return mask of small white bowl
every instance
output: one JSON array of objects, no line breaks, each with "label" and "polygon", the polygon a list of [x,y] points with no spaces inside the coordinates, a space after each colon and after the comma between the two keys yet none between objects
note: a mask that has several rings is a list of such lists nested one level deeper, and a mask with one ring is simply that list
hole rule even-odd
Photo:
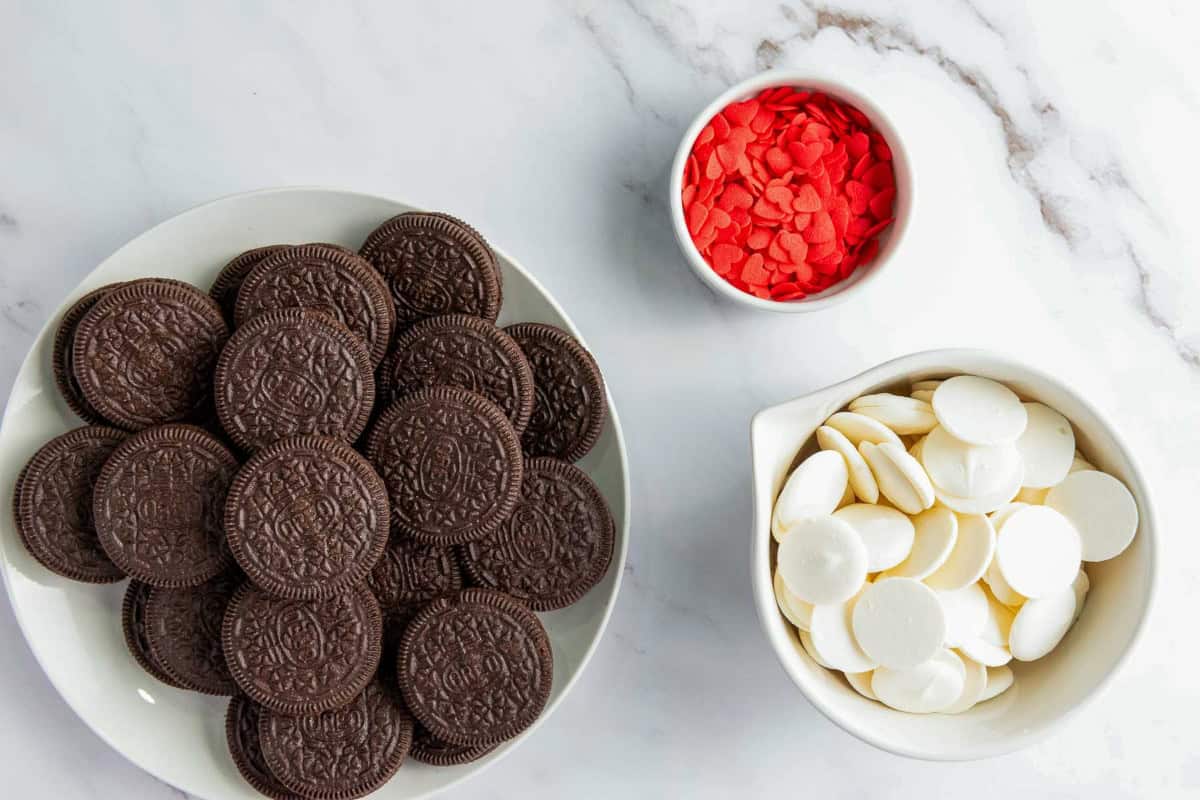
[{"label": "small white bowl", "polygon": [[[895,126],[879,105],[862,90],[839,81],[816,77],[802,72],[772,70],[755,76],[730,88],[718,97],[695,118],[682,138],[670,172],[668,198],[673,229],[680,248],[694,272],[719,295],[752,308],[778,312],[810,312],[830,307],[858,294],[890,263],[909,225],[912,214],[915,184],[907,151]],[[846,279],[820,293],[796,300],[785,301],[767,300],[741,291],[717,275],[707,263],[695,245],[687,228],[681,198],[687,159],[700,132],[717,113],[731,103],[748,99],[764,89],[778,86],[791,86],[819,91],[852,105],[864,114],[883,137],[892,151],[896,182],[895,221],[880,236],[880,249],[872,262],[857,269]]]},{"label": "small white bowl", "polygon": [[[1142,472],[1115,428],[1094,406],[1050,375],[987,351],[957,349],[922,352],[889,361],[849,380],[759,412],[751,422],[754,522],[751,565],[754,600],[764,631],[785,671],[813,705],[832,721],[864,741],[898,755],[931,760],[967,760],[993,756],[1018,749],[1044,737],[1105,687],[1130,653],[1143,629],[1154,589],[1157,541],[1154,507]],[[1064,414],[1074,425],[1079,449],[1089,461],[1122,480],[1134,495],[1140,512],[1140,527],[1131,546],[1114,560],[1086,565],[1092,586],[1081,618],[1058,647],[1044,658],[1030,663],[1012,662],[1016,683],[1007,692],[960,715],[918,715],[895,711],[859,695],[835,672],[824,669],[811,660],[775,604],[771,566],[773,540],[770,530],[771,507],[797,454],[829,415],[864,393],[893,389],[907,393],[909,382],[966,373],[1002,381],[1025,399],[1041,401]]]}]

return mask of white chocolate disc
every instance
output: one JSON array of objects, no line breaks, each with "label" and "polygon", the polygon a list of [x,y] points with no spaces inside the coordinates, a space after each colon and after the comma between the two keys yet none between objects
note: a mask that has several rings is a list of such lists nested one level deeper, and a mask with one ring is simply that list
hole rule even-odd
[{"label": "white chocolate disc", "polygon": [[938,422],[929,403],[908,397],[886,393],[881,393],[862,396],[851,402],[849,407],[851,411],[874,418],[895,432],[903,435],[928,433]]},{"label": "white chocolate disc", "polygon": [[898,670],[881,667],[875,670],[872,676],[872,689],[880,701],[895,709],[912,713],[935,713],[951,706],[962,693],[965,676],[965,667],[961,658],[950,650],[940,649],[932,658],[911,668]]},{"label": "white chocolate disc", "polygon": [[834,414],[826,420],[825,425],[833,428],[839,431],[857,447],[864,442],[869,442],[875,444],[890,442],[900,444],[899,436],[893,431],[878,421],[865,415],[852,412],[839,412]]},{"label": "white chocolate disc", "polygon": [[[1032,506],[1015,511],[1005,522],[1002,533],[997,537],[996,560],[999,570],[1011,588],[1029,599],[1049,595],[1069,586],[1079,571],[1081,551],[1080,538],[1075,528],[1067,518],[1052,508],[1043,506]],[[1093,473],[1077,473],[1084,476]]]},{"label": "white chocolate disc", "polygon": [[1076,595],[1073,586],[1068,586],[1052,594],[1028,600],[1015,615],[1009,638],[1009,649],[1015,659],[1023,661],[1036,660],[1048,654],[1064,638],[1072,623],[1076,606]]},{"label": "white chocolate disc", "polygon": [[939,422],[954,437],[970,444],[991,445],[1015,442],[1026,427],[1026,411],[1017,395],[1001,383],[977,376],[961,375],[946,380],[936,388],[931,404]]},{"label": "white chocolate disc", "polygon": [[985,573],[983,579],[995,598],[1004,605],[1012,608],[1021,606],[1027,599],[1011,587],[1004,578],[994,558]]},{"label": "white chocolate disc", "polygon": [[810,630],[811,617],[814,606],[804,601],[788,590],[777,568],[773,578],[773,584],[778,607],[788,621],[801,630]]},{"label": "white chocolate disc", "polygon": [[934,390],[913,390],[910,395],[914,399],[929,403],[932,401]]},{"label": "white chocolate disc", "polygon": [[845,672],[844,675],[851,687],[861,695],[871,700],[879,701],[871,687],[872,671],[864,672]]},{"label": "white chocolate disc", "polygon": [[1065,478],[1074,460],[1075,438],[1071,424],[1062,414],[1040,403],[1028,402],[1023,404],[1027,414],[1027,423],[1024,431],[1015,443],[1025,468],[1024,486],[1032,488],[1046,488],[1056,485]]},{"label": "white chocolate disc", "polygon": [[845,602],[856,594],[864,583],[867,572],[867,550],[861,539],[852,527],[844,521],[828,515],[804,519],[794,524],[777,549],[777,566],[786,587],[803,601],[816,605]]},{"label": "white chocolate disc", "polygon": [[954,546],[948,558],[936,571],[925,578],[925,583],[934,589],[949,591],[962,588],[975,583],[982,578],[993,558],[996,546],[996,534],[989,519],[982,515],[958,515],[958,532]]},{"label": "white chocolate disc", "polygon": [[878,445],[864,442],[858,448],[872,470],[882,495],[901,511],[913,515],[933,505],[934,500],[933,487],[920,463],[906,452],[901,443],[886,443]]},{"label": "white chocolate disc", "polygon": [[877,503],[879,495],[879,489],[872,472],[859,452],[846,436],[836,429],[829,426],[822,426],[817,429],[816,434],[819,447],[823,450],[836,452],[842,455],[847,464],[850,489],[856,497],[866,503]]},{"label": "white chocolate disc", "polygon": [[1020,468],[1020,456],[1015,445],[1011,443],[991,446],[972,445],[955,438],[944,427],[938,426],[929,433],[921,452],[921,462],[934,486],[944,493],[964,498],[975,498],[994,495],[1007,487],[1015,470]]},{"label": "white chocolate disc", "polygon": [[989,514],[994,529],[998,534],[1003,524],[1011,514],[1020,509],[1028,506],[1031,504],[1021,501],[1013,501],[1002,506]]},{"label": "white chocolate disc", "polygon": [[903,669],[915,666],[933,657],[941,648],[945,639],[947,627],[945,612],[935,593],[919,581],[909,578],[884,578],[866,587],[853,608],[852,623],[854,637],[865,654],[875,662],[892,669]]},{"label": "white chocolate disc", "polygon": [[987,685],[988,677],[988,668],[961,653],[957,653],[964,665],[965,671],[964,685],[962,691],[957,700],[940,713],[956,714],[965,712],[981,701]]},{"label": "white chocolate disc", "polygon": [[938,502],[959,513],[966,514],[988,514],[1013,501],[1018,496],[1023,478],[1023,468],[1018,458],[1017,467],[1001,489],[992,494],[969,498],[964,498],[947,493],[941,490],[936,490]]},{"label": "white chocolate disc", "polygon": [[906,559],[885,573],[887,577],[906,577],[921,580],[934,572],[946,561],[953,549],[958,533],[958,519],[954,513],[948,509],[937,507],[920,513],[913,518],[914,530],[914,540],[910,553]]},{"label": "white chocolate disc", "polygon": [[894,508],[864,503],[857,503],[838,510],[834,516],[847,522],[857,531],[866,547],[868,555],[867,571],[872,573],[881,571],[897,565],[907,557],[912,547],[915,533],[913,524],[909,517]]},{"label": "white chocolate disc", "polygon": [[989,614],[987,595],[978,583],[974,583],[953,591],[940,591],[934,592],[943,608],[946,620],[946,628],[945,643],[951,647],[957,647],[963,642],[977,638],[981,635]]},{"label": "white chocolate disc", "polygon": [[777,541],[781,541],[795,523],[809,517],[830,514],[836,509],[848,484],[848,474],[845,459],[835,452],[820,451],[807,457],[789,476],[775,503],[772,519],[772,531]]},{"label": "white chocolate disc", "polygon": [[1012,686],[1014,682],[1014,676],[1010,666],[987,667],[987,685],[979,702],[984,702],[1000,695]]},{"label": "white chocolate disc", "polygon": [[1059,512],[1069,520],[1078,531],[1082,546],[1082,558],[1090,563],[1111,559],[1125,550],[1132,541],[1137,531],[1139,519],[1137,505],[1132,495],[1123,483],[1107,473],[1090,470],[1071,473],[1061,483],[1050,490],[1045,501],[1047,506]]},{"label": "white chocolate disc", "polygon": [[823,662],[814,648],[810,634],[806,631],[802,630],[797,630],[798,637],[805,652],[819,665],[827,669],[832,669],[829,664]]},{"label": "white chocolate disc", "polygon": [[836,669],[848,672],[863,672],[872,670],[878,665],[860,647],[851,629],[851,616],[856,604],[856,597],[844,603],[814,606],[812,624],[809,633],[815,650],[823,662]]}]

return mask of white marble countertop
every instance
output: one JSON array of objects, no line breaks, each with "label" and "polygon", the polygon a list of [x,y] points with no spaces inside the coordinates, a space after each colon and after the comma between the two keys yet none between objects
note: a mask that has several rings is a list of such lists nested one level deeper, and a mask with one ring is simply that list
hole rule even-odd
[{"label": "white marble countertop", "polygon": [[[208,198],[266,186],[316,183],[384,194],[463,215],[529,267],[568,308],[600,358],[625,422],[632,466],[634,523],[623,591],[603,643],[577,688],[539,733],[493,769],[454,793],[460,797],[976,796],[1196,797],[1200,793],[1196,613],[1200,605],[1200,540],[1187,510],[1200,446],[1200,226],[1194,222],[1200,124],[1200,12],[1188,0],[1088,3],[855,0],[832,3],[623,1],[474,3],[339,2],[318,13],[291,3],[45,3],[9,0],[0,19],[0,385],[7,387],[36,332],[78,280],[107,254],[147,227]],[[1054,370],[1121,422],[1156,487],[1163,537],[1159,600],[1141,647],[1105,695],[1042,745],[978,764],[929,764],[891,757],[849,737],[810,707],[777,666],[751,607],[746,564],[749,499],[747,423],[754,410],[838,380],[896,354],[952,344],[998,348]],[[786,66],[839,75],[868,85],[906,133],[921,186],[916,222],[897,264],[859,301],[813,316],[747,312],[717,299],[690,273],[675,248],[663,205],[666,168],[686,123],[724,86],[764,68]],[[37,668],[6,603],[0,603],[0,747],[5,797],[85,798],[178,796],[112,752],[76,719]]]}]

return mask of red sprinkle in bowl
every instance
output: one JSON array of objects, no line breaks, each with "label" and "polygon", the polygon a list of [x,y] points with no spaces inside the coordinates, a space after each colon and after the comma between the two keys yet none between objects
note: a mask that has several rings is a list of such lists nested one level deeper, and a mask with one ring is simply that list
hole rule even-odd
[{"label": "red sprinkle in bowl", "polygon": [[[697,115],[683,136],[670,171],[669,182],[669,201],[672,224],[679,245],[692,270],[717,294],[748,307],[777,312],[806,312],[820,310],[841,302],[861,292],[891,261],[911,221],[914,192],[914,182],[907,150],[891,120],[872,99],[861,90],[840,82],[791,71],[773,70],[755,76],[728,89]],[[795,299],[765,299],[743,291],[717,274],[697,247],[688,228],[682,196],[689,157],[703,129],[728,106],[754,97],[764,90],[779,87],[790,87],[822,93],[861,112],[886,143],[891,152],[896,191],[893,208],[894,221],[879,235],[879,249],[874,258],[858,267],[846,277],[820,292]]]}]

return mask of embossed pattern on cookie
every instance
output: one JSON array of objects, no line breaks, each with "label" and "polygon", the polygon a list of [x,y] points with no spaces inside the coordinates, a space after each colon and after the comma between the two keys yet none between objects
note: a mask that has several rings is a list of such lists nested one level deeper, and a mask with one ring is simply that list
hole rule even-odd
[{"label": "embossed pattern on cookie", "polygon": [[362,342],[334,319],[321,312],[304,309],[283,309],[262,313],[237,329],[219,358],[215,374],[216,412],[223,428],[240,448],[254,450],[291,435],[312,434],[352,442],[368,423],[375,396],[374,378],[369,356]]},{"label": "embossed pattern on cookie", "polygon": [[404,631],[397,658],[397,678],[407,707],[434,736],[448,743],[466,745],[493,745],[513,737],[533,723],[547,702],[552,684],[553,662],[548,637],[537,616],[508,595],[485,589],[466,589],[455,596],[438,598],[417,615]]},{"label": "embossed pattern on cookie", "polygon": [[257,452],[234,477],[225,506],[225,530],[234,558],[254,583],[276,595],[297,599],[316,599],[333,595],[364,579],[381,557],[389,535],[389,510],[386,488],[369,463],[345,443],[323,437],[301,436],[281,440]]},{"label": "embossed pattern on cookie", "polygon": [[97,481],[92,505],[99,542],[112,561],[130,576],[159,587],[195,586],[217,576],[233,563],[223,533],[221,520],[228,486],[237,467],[236,456],[214,436],[192,425],[171,424],[148,429],[126,439],[105,463]]},{"label": "embossed pattern on cookie", "polygon": [[381,558],[367,579],[369,585],[380,603],[387,623],[403,627],[426,603],[439,596],[456,593],[463,585],[457,561],[451,549],[425,545],[400,537],[392,537]]},{"label": "embossed pattern on cookie", "polygon": [[146,637],[153,660],[178,686],[202,693],[217,695],[231,695],[237,693],[237,686],[228,669],[221,642],[221,631],[225,610],[236,588],[242,581],[240,575],[232,570],[198,586],[175,589],[152,588],[145,604]]},{"label": "embossed pattern on cookie", "polygon": [[392,351],[378,371],[378,395],[384,403],[391,402],[418,389],[433,386],[453,386],[469,390],[490,400],[503,410],[519,435],[525,428],[533,409],[534,383],[532,371],[521,349],[513,339],[490,323],[470,315],[454,314],[430,318],[416,324],[396,339]]},{"label": "embossed pattern on cookie", "polygon": [[292,792],[282,785],[270,770],[263,756],[259,735],[259,727],[262,710],[255,702],[243,696],[235,696],[231,700],[226,712],[225,723],[226,741],[231,756],[240,774],[256,791],[273,800],[307,800],[301,796]]},{"label": "embossed pattern on cookie", "polygon": [[611,562],[615,536],[615,525],[605,499],[587,474],[573,465],[556,459],[544,457],[525,461],[521,501],[512,515],[492,534],[462,546],[463,564],[474,584],[500,590],[526,603],[537,612],[567,607],[581,598],[605,576]]},{"label": "embossed pattern on cookie", "polygon": [[398,326],[404,328],[424,318],[453,313],[465,313],[494,322],[499,314],[501,295],[500,279],[494,256],[474,231],[445,216],[410,211],[387,220],[368,236],[360,251],[383,276],[388,283],[395,306]]},{"label": "embossed pattern on cookie", "polygon": [[345,705],[370,682],[379,664],[382,638],[382,618],[379,604],[367,587],[360,585],[327,599],[307,601],[275,597],[250,584],[244,584],[236,593],[227,610],[223,624],[222,641],[230,671],[243,692],[261,705],[288,714],[317,713]]},{"label": "embossed pattern on cookie", "polygon": [[394,535],[410,536],[418,542],[443,546],[460,543],[487,535],[511,514],[519,498],[522,465],[519,441],[509,421],[498,407],[479,395],[458,388],[434,387],[414,392],[391,405],[375,423],[367,441],[367,455],[388,486]]},{"label": "embossed pattern on cookie", "polygon": [[228,323],[232,325],[235,319],[235,307],[240,286],[246,277],[262,260],[287,246],[282,244],[275,244],[250,249],[238,255],[224,266],[209,289],[209,295],[218,303]]},{"label": "embossed pattern on cookie", "polygon": [[368,684],[347,706],[315,715],[294,716],[263,710],[259,730],[263,756],[271,771],[283,785],[307,798],[318,800],[347,800],[364,796],[386,783],[401,766],[412,745],[413,723],[395,688],[377,679]]},{"label": "embossed pattern on cookie", "polygon": [[522,443],[526,453],[532,456],[551,456],[568,461],[577,461],[589,452],[599,439],[607,413],[607,404],[602,376],[596,363],[588,351],[568,333],[556,327],[540,323],[521,323],[504,328],[520,346],[534,371],[535,397],[533,414],[522,436]]},{"label": "embossed pattern on cookie", "polygon": [[330,314],[365,343],[374,366],[380,362],[387,351],[395,321],[395,314],[387,285],[367,260],[355,254],[325,244],[310,244],[282,248],[265,258],[247,275],[238,291],[234,315],[238,325],[259,314],[280,308],[315,308]]},{"label": "embossed pattern on cookie", "polygon": [[129,435],[123,431],[105,426],[85,426],[61,435],[42,446],[18,476],[14,490],[13,507],[17,531],[26,549],[42,565],[56,574],[78,581],[93,583],[109,583],[122,580],[126,575],[108,556],[98,538],[93,513],[93,487],[106,460]]},{"label": "embossed pattern on cookie", "polygon": [[229,333],[219,307],[208,295],[186,284],[161,280],[137,280],[115,288],[104,295],[80,319],[73,336],[72,368],[84,399],[106,419],[122,427],[137,430],[161,423],[190,419],[201,413],[208,399],[212,369]]}]

